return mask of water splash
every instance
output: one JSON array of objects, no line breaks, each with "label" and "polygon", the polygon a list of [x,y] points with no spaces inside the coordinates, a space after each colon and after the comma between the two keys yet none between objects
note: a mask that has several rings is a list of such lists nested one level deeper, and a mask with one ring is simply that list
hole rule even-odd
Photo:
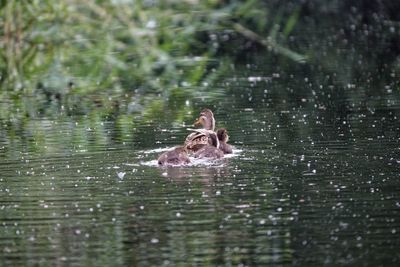
[{"label": "water splash", "polygon": [[[213,160],[207,159],[202,159],[196,158],[192,156],[188,156],[191,162],[189,164],[181,165],[169,165],[169,167],[199,167],[204,166],[221,167],[226,166],[227,162],[228,163],[227,159],[238,157],[243,151],[242,149],[238,149],[234,148],[232,154],[228,154],[224,155],[224,158],[220,159]],[[157,159],[159,153],[160,153],[173,149],[173,147],[168,147],[166,148],[161,148],[143,151],[138,151],[142,154],[151,155],[153,156],[151,160],[144,161],[140,161],[140,165],[142,165],[152,167],[159,167]]]}]

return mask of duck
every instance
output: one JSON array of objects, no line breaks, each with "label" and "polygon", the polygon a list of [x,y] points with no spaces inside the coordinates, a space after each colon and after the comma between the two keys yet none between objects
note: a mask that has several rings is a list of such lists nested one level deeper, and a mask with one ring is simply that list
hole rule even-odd
[{"label": "duck", "polygon": [[215,130],[215,120],[213,112],[209,109],[206,108],[201,111],[199,118],[195,121],[194,126],[202,126],[202,129],[191,129],[193,132],[187,136],[184,143],[184,147],[190,152],[194,152],[194,153],[200,149],[205,146],[210,145],[217,147],[218,138],[212,138],[210,137],[216,135]]},{"label": "duck", "polygon": [[225,128],[221,128],[217,130],[217,135],[219,142],[219,149],[223,151],[224,154],[230,154],[233,152],[232,147],[230,144],[227,144],[229,137],[227,130]]},{"label": "duck", "polygon": [[176,165],[185,165],[190,163],[190,160],[188,156],[187,150],[184,146],[180,146],[168,151],[167,151],[163,153],[159,156],[157,161],[159,166]]},{"label": "duck", "polygon": [[198,150],[194,153],[194,157],[197,158],[201,159],[205,158],[210,159],[219,159],[224,157],[224,153],[220,148],[219,150],[220,144],[216,133],[209,133],[208,138],[211,139],[212,144],[208,144],[203,146]]},{"label": "duck", "polygon": [[215,120],[213,112],[209,109],[205,108],[200,113],[200,114],[199,118],[195,121],[194,125],[197,126],[201,125],[205,128],[203,129],[214,131],[215,127]]}]

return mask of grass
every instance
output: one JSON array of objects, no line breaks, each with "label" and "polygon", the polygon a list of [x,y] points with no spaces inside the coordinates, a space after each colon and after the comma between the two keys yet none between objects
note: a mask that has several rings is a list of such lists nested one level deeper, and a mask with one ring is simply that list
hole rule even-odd
[{"label": "grass", "polygon": [[[112,106],[116,97],[127,96],[143,100],[145,95],[168,100],[173,88],[181,88],[189,97],[207,89],[206,85],[218,78],[216,74],[221,74],[243,51],[244,44],[251,42],[262,46],[294,61],[302,62],[307,59],[300,54],[280,45],[275,35],[271,35],[271,24],[273,20],[267,7],[260,1],[253,0],[224,2],[215,0],[203,1],[122,1],[69,0],[55,1],[24,1],[10,0],[1,4],[0,14],[1,44],[0,56],[1,88],[1,100],[6,101],[20,101],[21,97],[33,96],[44,103],[55,100],[62,100],[64,105],[73,106],[81,105],[83,97],[98,106]],[[284,29],[286,33],[292,30],[296,23],[297,13],[289,17]]]}]

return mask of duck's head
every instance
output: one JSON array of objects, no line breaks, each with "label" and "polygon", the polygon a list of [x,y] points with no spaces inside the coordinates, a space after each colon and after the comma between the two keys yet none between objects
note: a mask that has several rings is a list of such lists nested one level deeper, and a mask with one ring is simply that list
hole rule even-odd
[{"label": "duck's head", "polygon": [[218,139],[220,142],[227,143],[229,139],[229,136],[227,130],[224,128],[220,128],[222,129],[218,129],[217,132]]},{"label": "duck's head", "polygon": [[208,109],[203,109],[200,114],[200,117],[195,121],[194,126],[198,126],[200,125],[204,127],[204,129],[214,131],[215,125],[215,121],[214,116],[212,111]]}]

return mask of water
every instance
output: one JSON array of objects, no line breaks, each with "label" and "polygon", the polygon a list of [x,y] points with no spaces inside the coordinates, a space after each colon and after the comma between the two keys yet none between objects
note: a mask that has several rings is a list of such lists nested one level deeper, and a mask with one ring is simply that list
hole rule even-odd
[{"label": "water", "polygon": [[[0,121],[0,266],[48,265],[95,266],[266,266],[273,265],[318,266],[327,265],[398,266],[400,241],[400,101],[398,64],[394,63],[398,49],[389,45],[398,27],[390,21],[362,22],[356,8],[342,16],[352,18],[352,25],[344,25],[336,19],[334,24],[319,14],[313,15],[311,10],[288,38],[291,48],[312,53],[307,64],[299,64],[279,56],[265,56],[266,51],[253,46],[239,61],[223,78],[209,85],[210,89],[189,99],[184,92],[197,90],[185,88],[173,98],[140,114],[121,99],[121,109],[114,112],[101,108],[76,114],[52,101],[51,108],[59,112],[45,112],[29,117],[17,112]],[[215,114],[218,126],[228,128],[235,154],[215,162],[200,162],[183,167],[159,168],[155,160],[160,153],[182,143],[199,112],[204,107],[211,108]]]},{"label": "water", "polygon": [[400,244],[399,142],[398,119],[399,105],[377,108],[373,113],[366,110],[355,111],[343,118],[334,117],[326,110],[298,106],[284,110],[263,103],[250,106],[242,102],[229,111],[221,99],[220,106],[214,108],[218,125],[228,128],[236,153],[216,164],[202,164],[178,168],[157,168],[154,160],[162,151],[182,142],[196,114],[187,114],[187,124],[166,129],[167,122],[155,120],[151,123],[127,120],[119,124],[108,120],[94,123],[90,116],[67,118],[57,121],[38,120],[30,123],[16,136],[2,139],[0,193],[0,222],[2,262],[5,266],[30,264],[111,265],[123,266],[142,265],[262,265],[275,263],[280,265],[331,264],[347,264],[396,265],[399,260],[397,250]]}]

